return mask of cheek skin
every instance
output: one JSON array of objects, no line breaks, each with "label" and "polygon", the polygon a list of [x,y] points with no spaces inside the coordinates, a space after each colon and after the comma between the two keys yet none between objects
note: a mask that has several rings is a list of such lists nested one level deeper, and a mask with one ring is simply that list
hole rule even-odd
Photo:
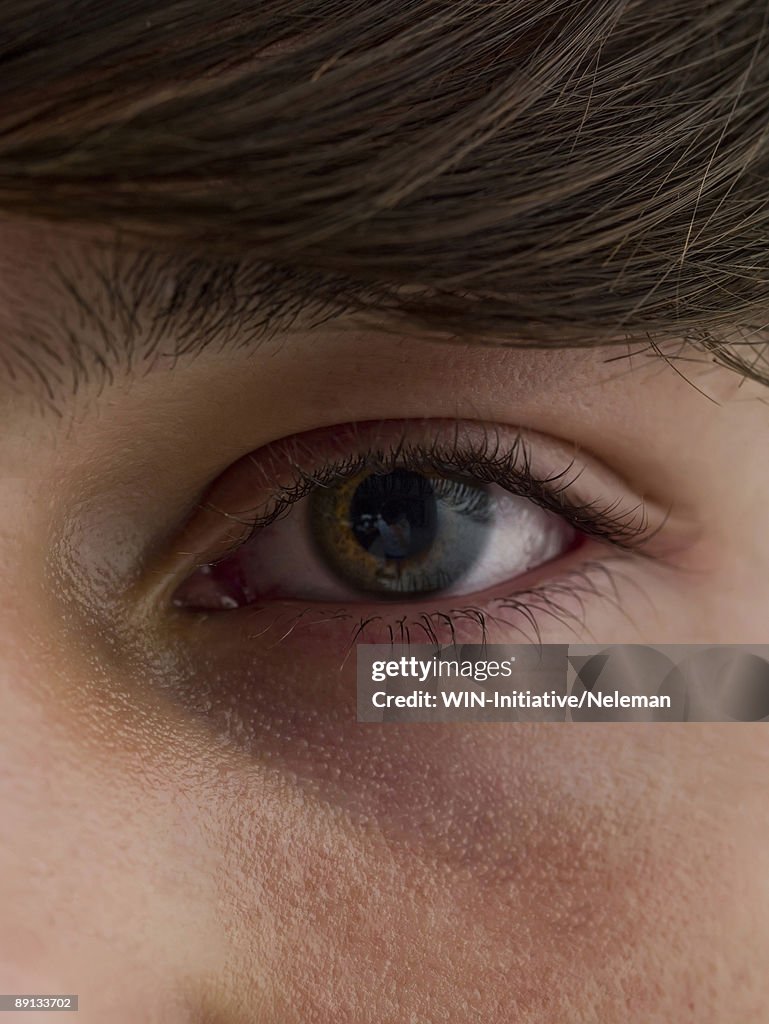
[{"label": "cheek skin", "polygon": [[[0,992],[79,993],[82,1022],[189,1024],[197,997],[186,966],[215,975],[223,969],[224,958],[217,931],[210,879],[214,865],[190,810],[188,764],[177,741],[175,768],[162,758],[161,748],[170,726],[118,698],[111,707],[93,699],[93,676],[54,645],[41,654],[45,632],[5,614],[0,629],[0,815],[4,833],[0,849],[0,904],[4,908],[0,935]],[[111,682],[120,690],[122,679],[113,675]],[[127,713],[133,719],[130,728],[122,726]],[[5,640],[14,637],[15,649]]]},{"label": "cheek skin", "polygon": [[[511,1022],[671,1021],[762,1021],[766,995],[761,963],[766,950],[765,895],[757,885],[757,861],[737,854],[735,845],[752,845],[744,832],[728,832],[735,822],[719,822],[727,833],[716,833],[706,807],[686,817],[680,800],[655,808],[653,831],[595,819],[602,831],[589,837],[574,813],[545,828],[541,843],[525,861],[484,871],[482,846],[469,823],[464,826],[466,846],[478,846],[478,868],[471,862],[462,870],[394,847],[374,826],[366,833],[305,809],[302,826],[273,831],[268,853],[282,925],[276,955],[282,1021],[331,1022],[423,1020]],[[258,819],[239,823],[240,847],[264,851],[265,823]],[[246,911],[232,924],[239,947],[247,950],[253,922]],[[662,745],[674,750],[680,739],[672,732]],[[747,911],[758,896],[761,907]]]},{"label": "cheek skin", "polygon": [[[361,745],[332,743],[335,723],[290,739],[289,722],[260,723],[261,750],[254,756],[151,692],[162,680],[76,662],[68,640],[41,622],[48,658],[31,645],[4,658],[3,721],[16,723],[7,733],[0,801],[9,829],[0,876],[9,927],[0,943],[0,960],[7,975],[89,995],[84,1021],[148,1021],[289,1024],[400,1024],[401,1020],[541,1024],[585,1024],[598,1020],[652,1024],[685,1019],[707,1024],[764,1020],[769,829],[764,805],[767,758],[759,726],[491,726],[415,731],[404,743],[402,726],[385,726]],[[8,635],[25,636],[20,622],[7,618]]]},{"label": "cheek skin", "polygon": [[[233,856],[223,877],[269,876],[278,943],[270,974],[277,977],[284,1020],[371,1022],[410,1019],[506,1022],[694,1020],[712,1022],[759,1019],[765,992],[755,941],[767,952],[766,895],[760,883],[768,864],[755,859],[767,837],[760,773],[767,766],[757,758],[754,771],[734,754],[757,734],[746,729],[731,742],[720,728],[629,728],[520,726],[464,732],[445,776],[429,778],[429,755],[410,780],[386,752],[373,750],[365,769],[354,751],[341,769],[315,758],[315,775],[293,774],[301,799],[294,814],[284,801],[282,822],[271,821],[258,807],[263,770],[235,770],[229,784],[238,795],[221,821],[220,832],[237,836],[232,848],[248,852],[249,867]],[[239,893],[244,912],[230,922],[236,946],[247,951],[254,922]],[[344,809],[351,790],[365,792],[369,815]],[[739,796],[753,809],[757,826],[746,830],[743,817],[733,812]],[[399,794],[399,814],[392,813],[392,794]],[[253,813],[241,813],[246,792]],[[527,756],[516,759],[512,747],[522,747]],[[421,733],[421,747],[430,746],[429,734]]]}]

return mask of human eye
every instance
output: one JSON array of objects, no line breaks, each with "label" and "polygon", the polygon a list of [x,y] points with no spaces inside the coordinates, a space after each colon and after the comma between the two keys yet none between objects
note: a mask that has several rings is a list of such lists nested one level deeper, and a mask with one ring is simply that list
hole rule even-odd
[{"label": "human eye", "polygon": [[270,444],[238,461],[205,494],[182,542],[190,568],[172,594],[172,603],[180,612],[224,615],[241,610],[281,616],[281,621],[329,617],[353,622],[356,637],[371,640],[393,635],[394,626],[418,620],[432,637],[455,635],[458,618],[486,635],[487,624],[500,618],[527,636],[541,635],[541,617],[571,621],[571,629],[585,609],[586,596],[614,590],[613,575],[625,561],[652,556],[663,530],[664,512],[651,499],[637,494],[572,445],[510,426],[423,420],[349,424],[311,432]]}]

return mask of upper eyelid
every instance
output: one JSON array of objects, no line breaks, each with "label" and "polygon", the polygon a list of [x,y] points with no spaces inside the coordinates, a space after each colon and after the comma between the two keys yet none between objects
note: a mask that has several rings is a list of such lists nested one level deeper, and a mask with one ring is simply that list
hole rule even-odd
[{"label": "upper eyelid", "polygon": [[458,474],[485,483],[495,483],[512,493],[528,498],[541,507],[562,516],[585,535],[607,543],[618,549],[654,558],[654,553],[648,549],[648,543],[664,527],[665,519],[651,530],[643,498],[630,509],[621,509],[618,499],[601,508],[596,502],[578,502],[568,497],[582,471],[568,477],[575,464],[574,458],[560,471],[545,477],[538,476],[532,471],[524,437],[520,433],[514,444],[507,447],[503,458],[491,453],[485,442],[477,447],[456,444],[452,447],[438,445],[424,446],[402,441],[386,450],[373,448],[346,459],[328,462],[322,468],[311,472],[294,463],[295,479],[277,490],[261,505],[262,511],[228,513],[209,502],[200,506],[243,526],[246,532],[213,562],[221,561],[245,544],[259,531],[286,514],[291,507],[318,487],[340,483],[369,467],[387,471],[400,465]]}]

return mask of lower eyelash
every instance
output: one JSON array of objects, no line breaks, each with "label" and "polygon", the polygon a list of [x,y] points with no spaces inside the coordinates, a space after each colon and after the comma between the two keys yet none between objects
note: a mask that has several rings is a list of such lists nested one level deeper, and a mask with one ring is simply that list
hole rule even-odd
[{"label": "lower eyelash", "polygon": [[[632,560],[628,553],[619,553],[604,561],[590,561],[565,573],[559,578],[530,589],[492,598],[485,607],[469,604],[438,611],[412,613],[408,611],[396,618],[383,614],[359,616],[342,606],[326,610],[312,604],[298,610],[272,646],[277,646],[294,637],[297,630],[303,626],[344,621],[350,622],[350,638],[341,664],[346,663],[357,643],[380,642],[409,646],[415,643],[428,643],[440,647],[455,643],[459,625],[470,623],[478,628],[474,643],[487,644],[489,625],[498,624],[516,631],[521,639],[504,641],[542,644],[542,617],[546,616],[581,639],[586,635],[597,643],[587,627],[587,602],[590,598],[605,601],[631,621],[620,600],[618,585],[621,567]],[[386,631],[386,638],[368,639],[365,632],[376,625]],[[249,639],[260,639],[277,624],[275,618],[257,633],[249,634]],[[514,622],[501,616],[509,610],[524,621]],[[253,606],[252,614],[265,614],[269,609],[264,606]]]}]

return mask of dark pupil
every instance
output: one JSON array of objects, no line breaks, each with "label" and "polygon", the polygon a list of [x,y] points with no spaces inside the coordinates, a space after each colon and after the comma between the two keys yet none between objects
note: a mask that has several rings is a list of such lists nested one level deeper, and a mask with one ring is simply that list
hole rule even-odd
[{"label": "dark pupil", "polygon": [[418,473],[406,470],[395,470],[386,474],[373,474],[360,483],[351,500],[349,516],[354,535],[363,548],[373,555],[388,559],[406,559],[430,549],[436,536],[438,519],[436,497],[430,481]]}]

